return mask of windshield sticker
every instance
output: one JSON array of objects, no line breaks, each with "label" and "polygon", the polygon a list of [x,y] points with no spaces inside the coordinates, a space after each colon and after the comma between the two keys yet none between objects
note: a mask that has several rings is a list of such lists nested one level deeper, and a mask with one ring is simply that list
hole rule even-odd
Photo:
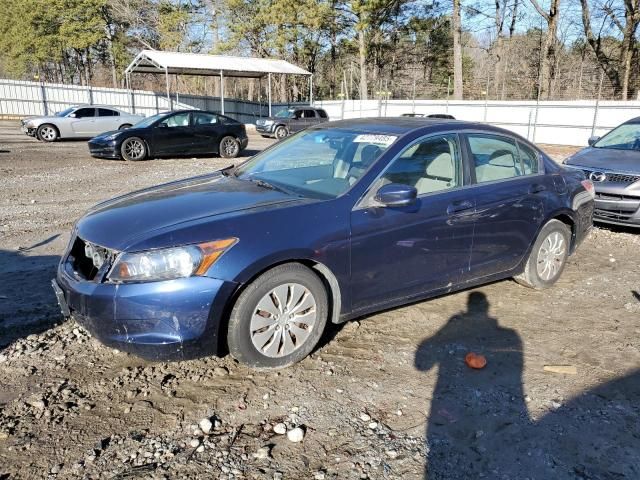
[{"label": "windshield sticker", "polygon": [[355,143],[368,143],[381,145],[388,146],[392,144],[397,138],[397,136],[387,135],[363,134],[357,136],[354,140]]}]

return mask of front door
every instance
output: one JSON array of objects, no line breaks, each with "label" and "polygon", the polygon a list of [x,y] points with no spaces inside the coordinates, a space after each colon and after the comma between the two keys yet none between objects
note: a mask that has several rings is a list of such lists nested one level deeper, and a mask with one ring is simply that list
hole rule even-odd
[{"label": "front door", "polygon": [[154,127],[153,136],[153,154],[187,154],[191,151],[194,140],[193,129],[190,124],[190,112],[181,112],[169,116]]},{"label": "front door", "polygon": [[539,158],[536,152],[509,137],[491,134],[469,133],[466,137],[472,165],[472,178],[475,177],[476,186],[472,188],[476,205],[476,218],[474,242],[470,265],[469,278],[475,279],[510,270],[516,267],[523,258],[534,239],[544,217],[544,198],[554,189],[553,185],[547,185],[548,179],[539,173]]},{"label": "front door", "polygon": [[78,109],[72,113],[73,117],[71,117],[71,127],[76,137],[77,136],[94,136],[96,113],[96,109],[92,107],[84,107]]},{"label": "front door", "polygon": [[[437,134],[418,140],[405,149],[386,169],[367,195],[354,210],[351,217],[352,237],[351,247],[352,269],[352,308],[356,311],[402,298],[406,299],[427,292],[451,287],[459,282],[464,269],[468,267],[473,236],[473,220],[474,204],[466,189],[460,187],[466,184],[458,134]],[[415,187],[418,195],[416,202],[405,207],[388,207],[371,203],[377,189],[388,183],[405,184]]]}]

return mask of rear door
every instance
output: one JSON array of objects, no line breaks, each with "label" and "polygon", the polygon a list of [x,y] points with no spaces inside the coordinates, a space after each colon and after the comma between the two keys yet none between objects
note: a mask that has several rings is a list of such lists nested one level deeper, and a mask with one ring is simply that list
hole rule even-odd
[{"label": "rear door", "polygon": [[467,133],[465,137],[466,146],[471,165],[472,181],[476,184],[472,189],[476,205],[474,241],[469,270],[465,276],[470,279],[479,278],[513,269],[519,264],[533,242],[544,218],[545,197],[553,188],[548,178],[540,173],[541,167],[537,153],[525,146],[520,147],[516,140],[507,136],[483,133]]},{"label": "rear door", "polygon": [[120,114],[118,111],[111,109],[102,107],[98,107],[97,110],[98,115],[94,123],[94,134],[97,135],[101,133],[118,129],[119,125],[120,118]]},{"label": "rear door", "polygon": [[306,120],[304,116],[304,111],[301,109],[296,109],[294,112],[294,118],[289,120],[289,125],[288,129],[290,133],[294,133],[302,130],[306,128],[306,123],[305,125]]},{"label": "rear door", "polygon": [[[473,237],[473,196],[465,186],[465,178],[458,134],[453,133],[432,135],[418,139],[393,160],[379,179],[373,184],[366,198],[355,207],[351,216],[352,240],[351,244],[352,272],[352,305],[355,310],[362,310],[374,305],[383,304],[402,298],[407,299],[422,293],[451,287],[459,283],[463,270],[468,267]],[[401,207],[380,206],[369,201],[380,187],[390,183],[409,185],[416,188],[419,197],[413,204]]]},{"label": "rear door", "polygon": [[167,117],[153,128],[153,135],[152,149],[154,153],[166,155],[169,154],[187,154],[191,152],[195,142],[194,130],[190,122],[191,112],[180,112]]},{"label": "rear door", "polygon": [[96,115],[96,109],[92,107],[82,107],[73,112],[73,117],[69,117],[72,131],[74,132],[75,136],[94,136]]},{"label": "rear door", "polygon": [[219,148],[219,144],[224,132],[224,127],[219,117],[214,114],[206,112],[192,112],[193,122],[193,133],[194,137],[193,146],[193,151],[200,153],[217,153]]}]

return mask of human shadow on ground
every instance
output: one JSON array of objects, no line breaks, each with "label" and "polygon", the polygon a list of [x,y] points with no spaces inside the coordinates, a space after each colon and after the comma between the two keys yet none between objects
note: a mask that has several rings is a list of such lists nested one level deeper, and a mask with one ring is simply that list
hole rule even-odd
[{"label": "human shadow on ground", "polygon": [[[549,411],[537,421],[530,419],[522,383],[523,355],[522,341],[514,330],[501,327],[496,319],[489,316],[489,302],[484,294],[476,291],[469,293],[467,310],[454,316],[434,335],[424,340],[416,351],[415,366],[423,372],[438,366],[438,375],[427,422],[426,437],[428,453],[424,476],[427,480],[480,478],[501,479],[581,479],[640,478],[640,370],[592,389],[564,404],[549,404]],[[464,356],[471,351],[487,356],[487,367],[474,371],[465,365]]]},{"label": "human shadow on ground", "polygon": [[63,321],[56,299],[51,286],[51,279],[55,276],[56,268],[60,258],[56,255],[25,255],[24,252],[36,247],[32,246],[19,251],[0,250],[0,349],[20,338],[45,331]]}]

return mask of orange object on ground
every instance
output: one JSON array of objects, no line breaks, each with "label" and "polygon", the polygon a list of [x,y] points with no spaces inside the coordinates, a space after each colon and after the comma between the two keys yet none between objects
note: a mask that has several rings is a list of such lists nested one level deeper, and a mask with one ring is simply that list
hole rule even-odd
[{"label": "orange object on ground", "polygon": [[465,362],[470,368],[477,369],[481,369],[485,367],[487,363],[486,358],[482,355],[478,355],[470,351],[465,357]]}]

